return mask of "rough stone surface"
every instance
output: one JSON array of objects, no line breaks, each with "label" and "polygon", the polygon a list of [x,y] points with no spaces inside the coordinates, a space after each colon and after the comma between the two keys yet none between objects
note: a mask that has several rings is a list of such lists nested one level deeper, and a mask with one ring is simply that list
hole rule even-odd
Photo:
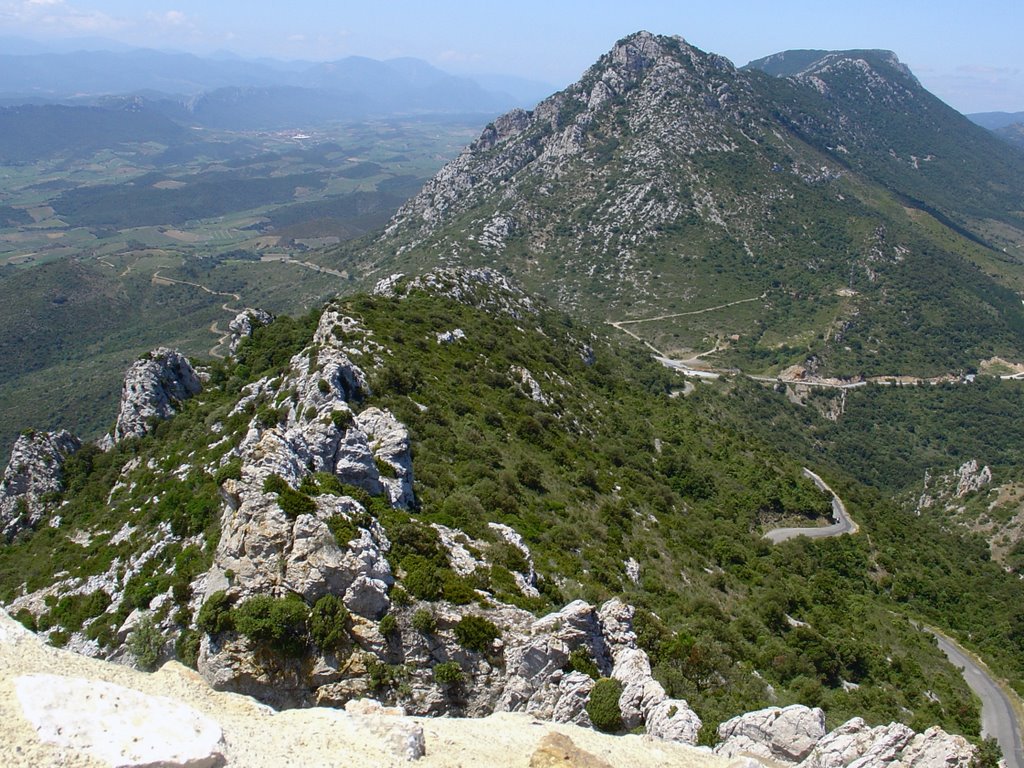
[{"label": "rough stone surface", "polygon": [[19,677],[14,682],[16,693],[24,715],[42,740],[95,758],[115,768],[152,766],[192,768],[208,768],[223,764],[223,738],[220,725],[191,708],[165,697],[153,696],[106,682],[46,674],[33,674]]},{"label": "rough stone surface", "polygon": [[425,290],[476,308],[501,312],[518,319],[536,314],[537,310],[529,296],[501,273],[489,268],[472,269],[462,268],[438,269],[419,276],[408,278],[402,274],[394,274],[379,281],[372,292],[377,295],[396,297],[406,296],[417,290]]},{"label": "rough stone surface", "polygon": [[901,724],[893,724],[871,728],[860,718],[853,718],[821,738],[801,763],[801,768],[844,768],[855,761],[868,765],[886,766],[895,761],[914,735],[912,730]]},{"label": "rough stone surface", "polygon": [[646,731],[651,737],[661,740],[693,745],[697,742],[702,723],[699,717],[690,709],[688,704],[685,700],[673,699],[665,699],[648,711],[646,722]]},{"label": "rough stone surface", "polygon": [[345,711],[359,719],[360,723],[390,746],[394,753],[409,761],[417,760],[425,755],[425,745],[424,732],[422,726],[405,718],[402,708],[384,707],[380,702],[370,699],[359,699],[348,702],[345,706]]},{"label": "rough stone surface", "polygon": [[11,456],[0,483],[0,541],[9,540],[21,530],[36,526],[47,510],[45,496],[62,490],[63,465],[67,457],[80,448],[80,441],[68,432],[62,430],[57,432],[34,432],[21,435],[14,444]]},{"label": "rough stone surface", "polygon": [[555,722],[566,722],[588,727],[592,725],[586,706],[595,683],[594,679],[583,673],[574,671],[564,676],[558,684],[557,701],[553,709],[551,719]]},{"label": "rough stone surface", "polygon": [[811,708],[801,705],[793,705],[785,708],[771,707],[735,717],[719,725],[718,734],[720,742],[715,748],[715,752],[728,757],[741,756],[751,756],[796,763],[807,756],[826,733],[823,710],[816,708]]},{"label": "rough stone surface", "polygon": [[569,736],[558,733],[551,733],[543,738],[530,758],[529,768],[612,768],[610,763],[578,747]]},{"label": "rough stone surface", "polygon": [[202,388],[200,380],[186,357],[177,351],[165,348],[158,348],[133,364],[126,373],[123,384],[119,414],[111,439],[115,443],[128,437],[141,437],[152,430],[154,421],[166,419],[176,413],[176,405],[199,393]]},{"label": "rough stone surface", "polygon": [[946,734],[941,728],[933,727],[921,734],[916,734],[907,726],[897,723],[871,728],[860,718],[853,718],[820,739],[798,768],[843,768],[854,765],[858,768],[888,768],[892,766],[927,768],[969,768],[976,754],[976,749],[960,736]]},{"label": "rough stone surface", "polygon": [[386,468],[384,472],[379,474],[379,481],[386,490],[393,506],[407,508],[415,507],[415,498],[413,490],[413,473],[408,429],[389,412],[372,406],[357,414],[356,422],[365,434],[374,458],[376,462]]}]

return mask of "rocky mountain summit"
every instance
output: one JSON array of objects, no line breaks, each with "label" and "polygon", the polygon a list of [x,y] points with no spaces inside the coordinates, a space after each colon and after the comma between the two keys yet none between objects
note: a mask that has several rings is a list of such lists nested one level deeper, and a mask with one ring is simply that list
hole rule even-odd
[{"label": "rocky mountain summit", "polygon": [[1024,350],[1022,307],[1011,283],[980,268],[993,253],[992,220],[1021,235],[1024,163],[1007,162],[999,141],[928,93],[893,53],[885,51],[791,52],[738,69],[721,56],[701,51],[682,39],[641,32],[622,39],[568,88],[542,101],[531,111],[515,110],[497,119],[400,209],[372,248],[349,257],[355,272],[372,275],[460,266],[497,267],[516,276],[530,290],[594,320],[631,323],[629,331],[668,355],[703,353],[714,361],[751,370],[812,363],[828,375],[918,370],[944,373],[985,358],[989,349],[1004,345],[1017,358]]}]

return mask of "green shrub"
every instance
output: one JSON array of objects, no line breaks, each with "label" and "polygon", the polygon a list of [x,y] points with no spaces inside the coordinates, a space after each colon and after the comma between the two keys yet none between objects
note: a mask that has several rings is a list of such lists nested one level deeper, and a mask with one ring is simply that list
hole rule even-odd
[{"label": "green shrub", "polygon": [[464,578],[460,576],[450,569],[445,569],[441,572],[442,590],[442,594],[445,599],[455,604],[464,605],[472,602],[476,599],[477,594],[471,584]]},{"label": "green shrub", "polygon": [[303,601],[296,597],[276,598],[266,595],[258,595],[245,601],[233,611],[235,626],[238,631],[254,641],[267,644],[274,650],[286,656],[299,658],[306,649],[308,635],[307,624],[309,610]]},{"label": "green shrub", "polygon": [[442,579],[434,565],[421,556],[411,555],[402,560],[402,568],[407,572],[403,582],[404,587],[410,594],[419,599],[431,601],[439,599],[442,593],[443,585]]},{"label": "green shrub", "polygon": [[345,547],[347,543],[359,537],[359,532],[356,526],[342,515],[332,515],[326,522],[327,525],[337,544],[341,547]]},{"label": "green shrub", "polygon": [[412,598],[406,590],[400,586],[396,585],[392,589],[390,593],[390,598],[392,603],[397,606],[408,606],[413,602]]},{"label": "green shrub", "polygon": [[201,633],[194,630],[189,629],[182,632],[179,636],[175,645],[175,649],[177,657],[181,663],[193,669],[196,669],[200,647],[201,637]]},{"label": "green shrub", "polygon": [[433,613],[429,610],[421,608],[415,611],[411,620],[411,625],[415,630],[424,634],[431,634],[435,632],[437,628],[436,618]]},{"label": "green shrub", "polygon": [[285,489],[289,487],[286,481],[281,476],[272,473],[267,476],[264,481],[262,490],[266,493],[275,493],[279,494]]},{"label": "green shrub", "polygon": [[323,394],[327,394],[330,390],[330,385],[328,381],[322,378],[318,380],[317,385],[319,392]]},{"label": "green shrub", "polygon": [[393,636],[398,630],[398,623],[396,618],[391,614],[387,614],[379,621],[379,632],[385,637]]},{"label": "green shrub", "polygon": [[154,669],[159,659],[164,643],[164,637],[160,632],[152,614],[145,614],[138,622],[129,637],[127,643],[127,648],[135,658],[140,668],[147,671]]},{"label": "green shrub", "polygon": [[309,632],[312,640],[320,649],[329,650],[337,649],[348,637],[347,626],[350,616],[349,612],[340,598],[334,595],[324,595],[314,604],[309,621]]},{"label": "green shrub", "polygon": [[617,680],[610,678],[602,678],[596,682],[591,692],[586,706],[586,710],[595,728],[606,733],[614,733],[622,730],[621,710],[619,704],[619,699],[622,693],[622,684]]},{"label": "green shrub", "polygon": [[316,505],[314,500],[309,496],[304,493],[292,489],[286,486],[278,495],[278,504],[289,519],[295,519],[302,514],[315,515],[316,511]]},{"label": "green shrub", "polygon": [[572,651],[569,656],[568,664],[570,669],[574,671],[581,672],[596,680],[600,679],[600,672],[595,662],[586,647],[582,646]]},{"label": "green shrub", "polygon": [[354,420],[354,416],[352,412],[348,410],[334,410],[331,414],[331,420],[335,427],[341,432],[345,432],[352,424]]},{"label": "green shrub", "polygon": [[234,618],[231,609],[232,600],[223,589],[212,594],[201,607],[196,622],[197,628],[210,635],[214,635],[227,631],[235,630]]},{"label": "green shrub", "polygon": [[475,615],[466,615],[455,626],[454,631],[456,639],[460,645],[469,650],[481,652],[487,651],[494,640],[501,636],[501,631],[494,623],[482,617]]},{"label": "green shrub", "polygon": [[26,608],[22,608],[12,617],[17,621],[23,625],[27,629],[34,632],[38,631],[38,628],[35,616]]},{"label": "green shrub", "polygon": [[438,684],[445,685],[453,685],[463,682],[465,678],[464,672],[458,662],[454,661],[448,661],[437,664],[433,669],[433,678]]},{"label": "green shrub", "polygon": [[218,485],[222,485],[228,479],[241,480],[241,459],[236,457],[217,469],[215,475],[215,481]]}]

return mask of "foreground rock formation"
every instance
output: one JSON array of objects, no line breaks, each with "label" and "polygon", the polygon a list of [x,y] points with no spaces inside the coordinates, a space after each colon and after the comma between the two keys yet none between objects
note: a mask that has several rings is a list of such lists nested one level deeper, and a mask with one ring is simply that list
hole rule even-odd
[{"label": "foreground rock formation", "polygon": [[[14,768],[58,765],[85,768],[146,765],[241,768],[279,768],[283,766],[373,768],[414,764],[429,768],[472,765],[521,768],[550,765],[609,766],[670,765],[682,768],[728,768],[732,762],[703,750],[631,736],[614,737],[574,725],[541,722],[528,715],[503,713],[476,720],[408,717],[371,701],[354,702],[344,710],[322,708],[276,712],[248,697],[217,692],[192,671],[172,661],[152,675],[49,647],[0,611],[0,764]],[[52,696],[78,689],[93,697],[121,697],[135,717],[122,719],[122,728],[114,733],[94,706],[79,709],[69,697],[61,704],[77,717],[73,733],[66,732],[60,742],[53,739],[44,714],[37,718],[18,692],[42,674],[50,675],[47,684]],[[160,745],[159,733],[171,725],[171,713],[194,723],[188,730],[179,730],[170,744]],[[156,715],[146,713],[149,706],[157,706]],[[146,744],[147,754],[137,755]]]}]

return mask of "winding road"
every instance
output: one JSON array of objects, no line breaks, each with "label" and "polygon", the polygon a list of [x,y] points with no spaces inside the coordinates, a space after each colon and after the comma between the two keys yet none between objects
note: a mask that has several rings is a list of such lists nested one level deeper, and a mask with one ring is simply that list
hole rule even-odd
[{"label": "winding road", "polygon": [[1001,747],[1007,768],[1024,768],[1024,756],[1019,722],[1009,696],[984,667],[968,652],[950,638],[929,627],[921,627],[937,639],[938,646],[953,665],[961,669],[965,681],[982,702],[982,736],[995,738]]},{"label": "winding road", "polygon": [[764,537],[774,543],[778,543],[801,536],[816,539],[856,533],[860,528],[849,515],[843,502],[823,479],[808,468],[803,468],[803,475],[812,480],[818,488],[832,496],[833,518],[836,522],[831,525],[822,527],[791,527],[774,529],[765,533]]}]

